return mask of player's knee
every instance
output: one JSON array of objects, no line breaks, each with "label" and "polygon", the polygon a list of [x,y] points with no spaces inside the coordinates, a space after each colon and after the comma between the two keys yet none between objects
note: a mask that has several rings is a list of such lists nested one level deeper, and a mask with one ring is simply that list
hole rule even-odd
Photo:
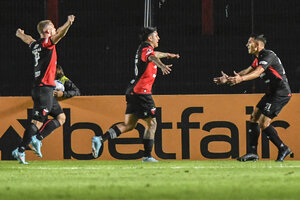
[{"label": "player's knee", "polygon": [[152,129],[156,129],[157,125],[156,117],[155,119],[154,117],[150,122],[150,126],[148,126]]},{"label": "player's knee", "polygon": [[28,126],[27,131],[31,138],[31,136],[33,136],[37,131],[38,133],[39,128],[36,124],[32,123],[30,123],[29,128]]},{"label": "player's knee", "polygon": [[136,125],[137,124],[128,124],[127,127],[127,131],[131,131],[131,130],[135,129]]},{"label": "player's knee", "polygon": [[65,123],[66,119],[66,115],[63,113],[62,113],[58,115],[56,119],[59,121],[60,125],[63,125]]},{"label": "player's knee", "polygon": [[31,124],[35,125],[36,128],[37,126],[38,131],[43,125],[43,123],[36,120],[32,120],[31,123]]},{"label": "player's knee", "polygon": [[254,123],[255,122],[254,117],[252,114],[250,117],[250,122]]},{"label": "player's knee", "polygon": [[136,123],[123,123],[121,124],[120,124],[118,128],[122,131],[120,132],[125,132],[133,130],[136,126]]},{"label": "player's knee", "polygon": [[263,130],[270,126],[270,122],[266,121],[262,121],[264,122],[260,122],[259,125],[262,130]]},{"label": "player's knee", "polygon": [[251,114],[250,118],[250,122],[254,123],[258,123],[258,119],[253,115],[255,114]]}]

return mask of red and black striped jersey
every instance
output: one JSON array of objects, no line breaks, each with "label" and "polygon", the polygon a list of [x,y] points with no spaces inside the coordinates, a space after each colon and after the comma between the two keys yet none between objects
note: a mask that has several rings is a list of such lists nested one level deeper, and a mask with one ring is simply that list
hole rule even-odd
[{"label": "red and black striped jersey", "polygon": [[133,92],[139,94],[152,94],[152,87],[156,77],[157,73],[157,66],[152,62],[148,62],[148,57],[155,54],[154,50],[150,44],[143,42],[138,48],[137,52],[136,52],[133,78],[131,81],[126,93],[131,93]]},{"label": "red and black striped jersey", "polygon": [[279,58],[273,51],[264,49],[259,52],[259,54],[258,58],[255,58],[251,66],[254,68],[261,67],[265,70],[260,76],[261,79],[268,85],[268,89],[267,93],[270,93],[275,95],[284,96],[290,96],[291,94],[290,85],[289,87],[288,81],[285,70]]},{"label": "red and black striped jersey", "polygon": [[29,46],[32,52],[34,61],[34,86],[55,86],[54,80],[55,80],[56,71],[57,57],[55,45],[52,42],[50,38],[43,38],[31,43]]}]

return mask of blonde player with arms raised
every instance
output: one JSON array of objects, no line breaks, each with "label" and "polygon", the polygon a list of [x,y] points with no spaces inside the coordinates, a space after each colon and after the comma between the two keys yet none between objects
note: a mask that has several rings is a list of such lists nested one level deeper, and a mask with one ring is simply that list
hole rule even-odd
[{"label": "blonde player with arms raised", "polygon": [[[41,150],[41,140],[43,139],[39,133],[42,130],[49,133],[49,134],[65,122],[65,115],[53,94],[53,89],[55,86],[54,79],[55,81],[57,59],[56,48],[56,44],[64,37],[75,20],[75,16],[70,15],[64,25],[56,29],[50,20],[45,20],[38,22],[37,29],[40,35],[40,39],[38,40],[33,39],[30,35],[25,34],[23,29],[17,29],[16,36],[29,46],[33,55],[34,63],[34,67],[32,97],[34,104],[33,108],[32,119],[29,125],[26,129],[22,140],[19,146],[12,153],[13,157],[23,164],[28,164],[25,160],[25,150],[31,141],[33,135],[32,148],[38,156],[42,157]],[[48,115],[55,117],[51,120],[45,121]]]}]

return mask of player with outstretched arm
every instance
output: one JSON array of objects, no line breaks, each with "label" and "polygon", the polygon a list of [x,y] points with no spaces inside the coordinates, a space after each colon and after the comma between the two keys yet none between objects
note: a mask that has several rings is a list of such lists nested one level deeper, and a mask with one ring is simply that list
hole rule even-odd
[{"label": "player with outstretched arm", "polygon": [[248,53],[255,56],[254,60],[251,66],[237,73],[234,70],[234,76],[229,76],[223,72],[221,77],[214,78],[214,82],[217,84],[224,84],[235,85],[245,81],[253,80],[259,77],[267,84],[267,90],[265,94],[255,107],[250,119],[250,139],[249,143],[250,147],[250,151],[245,155],[238,158],[239,161],[245,161],[258,160],[257,150],[258,140],[260,133],[260,129],[278,149],[278,155],[276,161],[283,161],[288,155],[293,156],[291,149],[283,143],[274,127],[271,124],[272,119],[278,115],[282,109],[289,101],[291,97],[291,92],[287,77],[283,66],[278,56],[273,51],[265,49],[266,39],[263,34],[259,35],[253,34],[249,38],[246,46],[248,49]]},{"label": "player with outstretched arm", "polygon": [[178,54],[158,52],[153,50],[158,47],[158,44],[160,39],[156,28],[151,27],[147,27],[142,30],[141,36],[140,34],[141,43],[136,52],[134,69],[132,69],[133,77],[126,91],[126,98],[127,106],[125,116],[125,122],[113,126],[102,136],[94,136],[92,140],[92,152],[94,157],[97,158],[103,142],[104,142],[110,138],[113,139],[119,136],[121,134],[133,130],[136,126],[139,119],[145,120],[146,124],[143,140],[144,150],[144,155],[143,162],[156,162],[158,161],[151,156],[151,152],[153,148],[155,131],[157,124],[155,116],[156,108],[152,96],[152,86],[155,80],[157,73],[157,67],[161,69],[164,76],[171,72],[171,65],[166,65],[161,62],[160,58],[179,58]]}]

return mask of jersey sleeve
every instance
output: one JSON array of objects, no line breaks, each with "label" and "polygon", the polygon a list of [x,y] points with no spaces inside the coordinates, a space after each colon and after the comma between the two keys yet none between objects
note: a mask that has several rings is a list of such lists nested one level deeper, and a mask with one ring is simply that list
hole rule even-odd
[{"label": "jersey sleeve", "polygon": [[259,59],[255,58],[251,66],[252,66],[253,70],[254,69],[258,67],[258,60]]},{"label": "jersey sleeve", "polygon": [[262,67],[265,71],[269,66],[270,66],[272,61],[273,61],[274,57],[274,56],[273,54],[269,54],[263,57],[258,60],[258,66]]},{"label": "jersey sleeve", "polygon": [[34,46],[35,43],[36,45],[36,41],[34,41],[29,44],[29,48],[33,48]]},{"label": "jersey sleeve", "polygon": [[42,45],[44,48],[48,48],[54,46],[54,44],[52,42],[51,37],[47,38],[46,38],[42,41]]},{"label": "jersey sleeve", "polygon": [[147,62],[149,56],[154,55],[155,57],[155,53],[153,49],[149,46],[150,47],[146,47],[142,49],[141,58],[141,59],[143,62]]}]

